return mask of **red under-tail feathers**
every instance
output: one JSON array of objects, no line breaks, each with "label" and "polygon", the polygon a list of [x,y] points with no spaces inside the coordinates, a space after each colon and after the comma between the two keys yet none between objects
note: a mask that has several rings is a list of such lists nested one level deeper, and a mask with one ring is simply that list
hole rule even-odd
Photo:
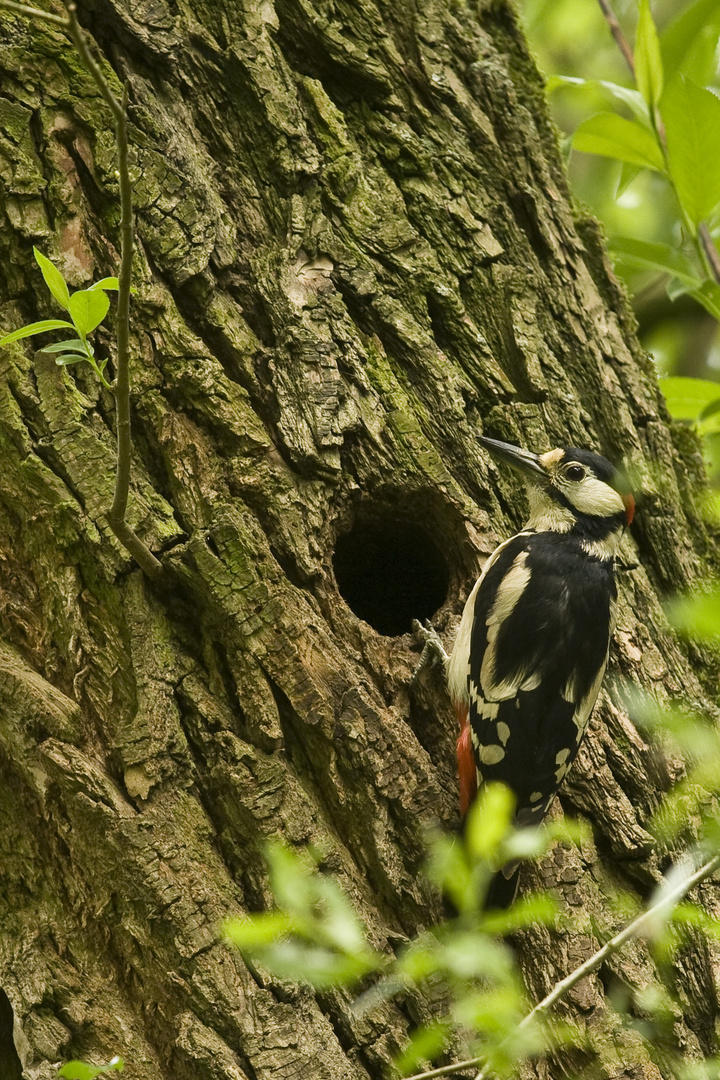
[{"label": "red under-tail feathers", "polygon": [[456,712],[460,725],[460,734],[457,741],[457,754],[460,796],[460,807],[461,817],[464,818],[477,792],[477,775],[473,752],[467,707],[457,706]]}]

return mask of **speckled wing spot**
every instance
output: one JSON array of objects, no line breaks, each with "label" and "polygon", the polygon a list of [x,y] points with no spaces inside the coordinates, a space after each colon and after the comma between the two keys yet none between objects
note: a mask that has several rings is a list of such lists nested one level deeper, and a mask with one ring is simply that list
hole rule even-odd
[{"label": "speckled wing spot", "polygon": [[500,720],[497,724],[497,734],[501,744],[506,747],[510,734],[510,727],[505,723]]},{"label": "speckled wing spot", "polygon": [[539,801],[543,798],[543,793],[536,791],[531,793],[529,800],[532,803]]},{"label": "speckled wing spot", "polygon": [[485,764],[491,765],[499,763],[505,756],[505,751],[501,746],[492,744],[479,747],[479,752],[480,760]]},{"label": "speckled wing spot", "polygon": [[557,765],[561,765],[565,764],[570,753],[570,749],[563,749],[557,754],[555,759]]}]

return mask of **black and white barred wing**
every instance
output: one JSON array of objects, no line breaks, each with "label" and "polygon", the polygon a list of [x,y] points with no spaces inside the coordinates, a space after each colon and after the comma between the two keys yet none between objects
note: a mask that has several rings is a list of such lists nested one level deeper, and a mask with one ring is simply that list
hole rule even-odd
[{"label": "black and white barred wing", "polygon": [[[541,820],[575,757],[600,688],[608,653],[613,586],[610,569],[592,564],[564,538],[540,534],[519,534],[504,546],[479,583],[474,601],[468,678],[469,716],[479,780],[501,780],[517,794],[519,824],[533,824]],[[575,577],[582,574],[582,589]]]}]

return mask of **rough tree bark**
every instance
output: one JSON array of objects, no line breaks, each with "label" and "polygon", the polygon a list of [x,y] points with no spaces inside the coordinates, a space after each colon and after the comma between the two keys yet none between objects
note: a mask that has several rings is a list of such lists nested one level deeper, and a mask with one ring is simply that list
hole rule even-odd
[{"label": "rough tree bark", "polygon": [[[414,1023],[433,1007],[418,994],[357,1019],[342,994],[313,995],[249,968],[215,939],[218,919],[270,902],[261,845],[268,836],[318,844],[364,913],[375,941],[389,949],[439,916],[440,902],[420,876],[425,825],[457,823],[453,717],[440,680],[429,675],[411,699],[407,681],[418,656],[408,619],[432,615],[447,638],[487,551],[523,520],[523,498],[477,447],[482,432],[541,449],[568,443],[592,446],[635,468],[645,490],[626,553],[642,567],[623,576],[621,615],[608,686],[560,802],[590,822],[596,842],[579,851],[559,847],[524,879],[558,887],[575,927],[527,933],[518,944],[531,998],[542,994],[619,924],[605,900],[616,885],[646,895],[672,854],[655,845],[643,824],[680,768],[645,743],[624,710],[616,683],[626,677],[664,696],[681,691],[701,700],[705,658],[681,650],[664,621],[658,595],[688,585],[713,557],[690,487],[700,468],[696,446],[671,430],[594,223],[574,214],[537,72],[506,4],[439,0],[81,1],[79,11],[111,78],[128,79],[138,246],[135,271],[133,393],[135,459],[130,521],[167,567],[166,582],[151,585],[118,545],[103,518],[111,500],[114,445],[112,400],[80,366],[67,371],[17,345],[0,354],[0,590],[0,1076],[50,1078],[59,1060],[125,1055],[138,1079],[378,1078]],[[117,193],[110,117],[63,33],[2,13],[0,125],[2,333],[50,313],[30,248],[40,245],[77,287],[117,270]],[[674,970],[658,972],[640,943],[578,988],[569,1005],[600,1038],[600,1075],[668,1076],[663,1047],[618,1029],[605,997],[612,985],[671,982],[680,999],[674,1038],[689,1060],[715,1048],[717,950],[689,939]],[[561,1076],[579,1062],[560,1056],[537,1065],[536,1076]],[[711,885],[700,892],[717,912]]]}]

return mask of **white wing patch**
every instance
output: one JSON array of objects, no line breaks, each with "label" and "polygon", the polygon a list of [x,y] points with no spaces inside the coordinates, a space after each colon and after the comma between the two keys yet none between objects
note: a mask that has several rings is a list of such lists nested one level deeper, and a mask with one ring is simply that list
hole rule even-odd
[{"label": "white wing patch", "polygon": [[523,550],[518,555],[507,573],[500,582],[494,602],[486,620],[487,632],[487,645],[483,659],[480,675],[481,688],[484,695],[496,701],[513,697],[526,679],[526,672],[517,672],[499,683],[495,683],[496,651],[498,632],[520,599],[530,580],[531,572],[527,566],[528,552]]},{"label": "white wing patch", "polygon": [[481,574],[467,599],[452,651],[446,666],[447,684],[453,703],[465,704],[468,700],[468,679],[470,672],[470,646],[477,593],[488,572],[497,560],[507,545],[516,540],[518,536],[513,536],[500,544],[486,561]]}]

